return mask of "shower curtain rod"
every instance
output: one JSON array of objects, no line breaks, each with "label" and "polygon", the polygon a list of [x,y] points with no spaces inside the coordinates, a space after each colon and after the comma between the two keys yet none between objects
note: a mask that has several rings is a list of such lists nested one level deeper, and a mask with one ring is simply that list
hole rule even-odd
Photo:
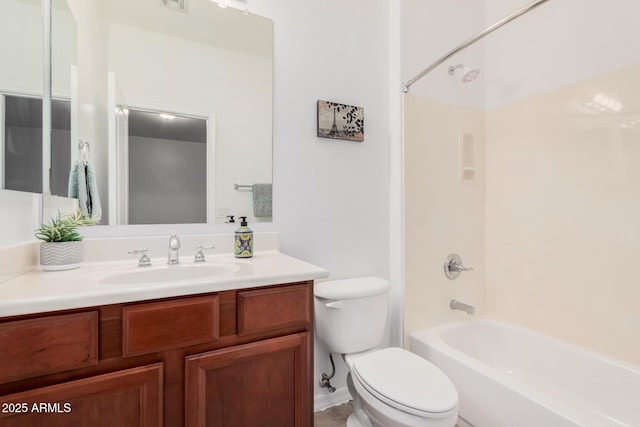
[{"label": "shower curtain rod", "polygon": [[459,45],[437,60],[432,64],[410,80],[403,84],[403,92],[407,93],[412,85],[445,61],[454,55],[465,49],[481,39],[515,19],[549,0],[537,0],[528,4],[492,25],[487,28],[473,37],[467,40]]}]

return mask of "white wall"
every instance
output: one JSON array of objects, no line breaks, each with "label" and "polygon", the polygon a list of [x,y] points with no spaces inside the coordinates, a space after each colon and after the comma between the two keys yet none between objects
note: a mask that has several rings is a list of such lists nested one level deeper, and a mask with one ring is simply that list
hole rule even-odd
[{"label": "white wall", "polygon": [[42,7],[38,4],[15,0],[3,0],[0,6],[0,90],[24,93],[42,94],[43,82],[43,64],[42,60],[43,52]]},{"label": "white wall", "polygon": [[66,4],[67,0],[54,0],[52,11],[52,34],[51,38],[52,48],[52,93],[53,97],[62,97],[67,99],[71,99],[71,64],[76,65],[78,60],[75,45],[77,39],[76,22],[74,17]]},{"label": "white wall", "polygon": [[40,203],[41,195],[33,193],[21,192],[6,190],[0,190],[0,247],[12,245],[34,240],[34,231],[40,224]]},{"label": "white wall", "polygon": [[[486,108],[491,108],[591,77],[637,62],[639,58],[638,19],[640,4],[635,0],[618,0],[611,2],[596,0],[563,0],[547,2],[485,38],[484,42],[486,91]],[[520,0],[484,0],[486,25],[492,24],[525,4]]]},{"label": "white wall", "polygon": [[[268,2],[248,2],[251,11],[274,20],[274,212],[275,226],[281,234],[281,251],[328,269],[332,279],[369,275],[389,278],[389,157],[390,150],[389,109],[389,44],[388,2],[326,0],[321,2],[301,2],[289,0],[275,0]],[[318,99],[333,101],[365,107],[365,139],[363,143],[316,138],[316,103]],[[329,372],[329,363],[325,351],[316,345],[316,385],[322,371]],[[322,405],[334,397],[316,386],[316,403]],[[344,391],[346,373],[342,366],[332,384]]]},{"label": "white wall", "polygon": [[[402,78],[405,83],[447,53],[457,45],[473,36],[484,28],[483,11],[483,1],[471,0],[402,0],[402,23],[401,27],[402,47]],[[417,96],[481,109],[484,102],[484,61],[483,42],[481,41],[442,64],[416,83],[410,89],[410,93]],[[461,63],[480,68],[480,76],[471,84],[462,84],[448,74],[448,66]]]}]

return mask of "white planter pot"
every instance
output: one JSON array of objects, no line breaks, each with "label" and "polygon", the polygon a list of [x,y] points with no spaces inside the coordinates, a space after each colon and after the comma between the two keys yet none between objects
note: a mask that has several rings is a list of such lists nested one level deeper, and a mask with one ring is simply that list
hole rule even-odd
[{"label": "white planter pot", "polygon": [[75,269],[79,267],[83,259],[83,241],[73,241],[71,242],[42,242],[40,246],[40,263],[42,270],[49,271],[55,271]]}]

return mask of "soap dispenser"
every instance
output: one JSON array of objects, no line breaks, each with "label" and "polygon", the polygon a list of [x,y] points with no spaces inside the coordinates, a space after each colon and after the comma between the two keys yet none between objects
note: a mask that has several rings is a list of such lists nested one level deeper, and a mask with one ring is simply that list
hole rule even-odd
[{"label": "soap dispenser", "polygon": [[241,226],[235,232],[235,258],[249,258],[253,256],[253,232],[247,225],[246,216],[241,216]]}]

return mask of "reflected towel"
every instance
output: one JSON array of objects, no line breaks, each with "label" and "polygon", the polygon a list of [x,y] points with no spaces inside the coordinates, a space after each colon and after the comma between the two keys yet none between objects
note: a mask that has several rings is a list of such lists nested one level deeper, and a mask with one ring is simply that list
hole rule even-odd
[{"label": "reflected towel", "polygon": [[253,184],[253,199],[254,217],[272,217],[272,184],[268,183],[263,184]]},{"label": "reflected towel", "polygon": [[76,162],[70,169],[70,173],[68,187],[68,198],[78,198],[78,165]]},{"label": "reflected towel", "polygon": [[79,161],[71,168],[69,180],[68,196],[72,198],[77,198],[80,211],[85,215],[99,221],[101,218],[101,206],[98,192],[95,169],[91,162],[85,162]]}]

